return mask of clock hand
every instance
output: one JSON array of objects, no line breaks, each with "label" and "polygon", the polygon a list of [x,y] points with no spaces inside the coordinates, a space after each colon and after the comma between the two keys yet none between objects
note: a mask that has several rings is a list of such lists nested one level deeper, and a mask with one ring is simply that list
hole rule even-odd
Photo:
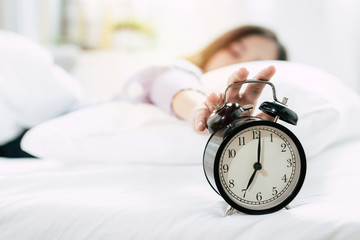
[{"label": "clock hand", "polygon": [[258,143],[257,158],[257,162],[253,165],[255,166],[253,166],[255,170],[254,171],[249,180],[248,184],[246,188],[247,191],[249,187],[253,181],[257,171],[262,169],[262,166],[260,162],[261,150],[261,133],[259,130],[259,139]]},{"label": "clock hand", "polygon": [[256,173],[257,171],[257,169],[255,169],[249,180],[248,184],[246,188],[247,191],[249,187],[253,181]]},{"label": "clock hand", "polygon": [[[257,159],[257,163],[261,164],[260,163],[261,149],[261,133],[259,130],[259,139],[258,144]],[[255,166],[254,167],[255,169]]]}]

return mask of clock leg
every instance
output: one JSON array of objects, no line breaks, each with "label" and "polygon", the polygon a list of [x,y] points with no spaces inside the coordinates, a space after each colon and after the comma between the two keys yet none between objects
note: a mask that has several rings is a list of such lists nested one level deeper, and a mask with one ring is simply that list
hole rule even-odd
[{"label": "clock leg", "polygon": [[287,210],[290,210],[291,209],[290,205],[289,205],[285,206],[286,211]]},{"label": "clock leg", "polygon": [[232,207],[229,205],[226,210],[224,216],[224,217],[232,215],[236,210]]}]

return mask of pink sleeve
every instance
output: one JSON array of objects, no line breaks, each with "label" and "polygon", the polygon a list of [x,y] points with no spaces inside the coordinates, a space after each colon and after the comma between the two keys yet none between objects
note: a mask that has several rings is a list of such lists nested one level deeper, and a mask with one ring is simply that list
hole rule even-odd
[{"label": "pink sleeve", "polygon": [[193,89],[201,91],[201,86],[200,82],[201,70],[191,63],[184,61],[176,61],[173,65],[152,67],[146,69],[136,74],[129,79],[125,85],[121,93],[114,97],[117,99],[123,99],[135,102],[142,102],[154,104],[168,113],[172,113],[171,104],[174,95],[181,90],[186,89]]},{"label": "pink sleeve", "polygon": [[160,75],[156,80],[151,87],[150,94],[150,100],[156,105],[167,112],[172,114],[172,110],[171,106],[174,95],[180,91],[186,89],[195,89],[200,91],[200,87],[201,88],[199,79],[194,74],[178,69],[173,69],[175,70],[168,71]]}]

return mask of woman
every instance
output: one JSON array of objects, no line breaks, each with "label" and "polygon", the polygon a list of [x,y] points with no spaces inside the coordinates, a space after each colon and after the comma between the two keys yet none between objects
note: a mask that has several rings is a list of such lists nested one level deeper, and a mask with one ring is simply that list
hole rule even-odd
[{"label": "woman", "polygon": [[[153,67],[140,73],[135,75],[128,83],[140,83],[144,90],[142,94],[136,98],[130,97],[126,87],[120,97],[127,96],[133,100],[155,104],[166,111],[182,119],[186,120],[193,125],[196,131],[204,132],[206,121],[210,114],[213,110],[216,103],[221,100],[219,96],[213,93],[207,97],[202,93],[199,79],[201,74],[227,65],[256,60],[268,60],[273,59],[286,60],[286,51],[280,43],[274,33],[267,29],[256,26],[245,26],[234,29],[223,35],[200,52],[188,58],[187,61],[178,61],[170,66]],[[244,96],[239,96],[238,89],[232,89],[229,92],[229,100],[238,102],[242,105],[251,103],[255,105],[264,85],[249,84],[246,90]],[[25,131],[14,140],[4,145],[0,146],[0,156],[11,157],[30,157],[30,155],[20,149],[20,143]],[[248,73],[246,69],[240,69],[230,77],[229,83],[243,80],[247,78]],[[269,67],[258,74],[257,78],[266,80],[270,80],[275,71],[274,67]],[[265,118],[268,116],[261,116]]]},{"label": "woman", "polygon": [[[212,92],[207,98],[201,90],[201,85],[199,79],[201,74],[222,67],[233,64],[259,60],[287,60],[287,56],[286,51],[273,32],[265,28],[257,26],[243,26],[232,30],[224,34],[210,44],[200,52],[186,59],[188,61],[179,61],[169,66],[152,67],[141,72],[132,77],[125,86],[122,97],[129,98],[135,101],[145,102],[154,104],[166,111],[175,115],[179,118],[188,121],[194,128],[197,132],[203,132],[206,128],[206,121],[210,114],[214,109],[214,105],[223,100],[220,96]],[[263,84],[249,84],[246,89],[243,95],[239,95],[239,88],[232,88],[229,92],[229,101],[237,102],[241,105],[248,104],[256,105],[256,102],[261,93],[264,86]],[[228,83],[232,83],[242,81],[248,78],[248,71],[242,68],[230,76]],[[275,68],[271,66],[257,74],[255,78],[269,81],[275,72]],[[134,97],[128,94],[130,86],[135,83],[140,84],[143,90],[141,94]],[[271,117],[261,113],[260,117],[269,119]]]}]

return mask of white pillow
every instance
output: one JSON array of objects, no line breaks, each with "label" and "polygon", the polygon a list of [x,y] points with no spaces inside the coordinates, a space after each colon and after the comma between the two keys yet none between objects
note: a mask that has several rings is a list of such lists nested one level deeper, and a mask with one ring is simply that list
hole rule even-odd
[{"label": "white pillow", "polygon": [[0,144],[3,144],[15,137],[20,132],[25,128],[29,128],[49,119],[60,115],[70,110],[78,101],[83,94],[79,84],[67,73],[53,63],[51,56],[45,49],[33,42],[19,35],[5,31],[0,31],[0,113],[2,117],[0,128]]},{"label": "white pillow", "polygon": [[137,104],[124,101],[115,101],[97,105],[79,110],[46,122],[28,131],[21,142],[22,148],[35,156],[43,158],[56,158],[69,163],[90,162],[123,162],[140,163],[193,164],[201,162],[203,149],[208,137],[197,134],[183,121],[169,115],[153,105],[145,104]]},{"label": "white pillow", "polygon": [[[40,125],[32,129],[26,134],[22,143],[23,149],[33,155],[40,157],[53,157],[70,162],[92,161],[107,162],[170,163],[196,163],[200,164],[202,160],[202,153],[208,137],[196,134],[186,123],[166,114],[154,106],[146,104],[135,104],[127,102],[110,102],[80,110]],[[272,81],[275,85],[279,100],[284,96],[290,97],[288,104],[299,116],[298,126],[293,126],[280,121],[295,133],[303,144],[308,157],[315,155],[330,145],[348,138],[360,135],[360,130],[356,128],[356,121],[360,116],[360,103],[359,96],[341,83],[338,79],[320,70],[304,65],[294,63],[277,61],[263,61],[231,66],[205,74],[202,79],[206,89],[224,90],[229,75],[241,66],[247,67],[250,71],[252,76],[265,67],[271,64],[277,68],[277,72]],[[270,88],[266,87],[260,99],[259,103],[265,100],[272,100],[272,94]]]},{"label": "white pillow", "polygon": [[[245,67],[250,71],[249,78],[253,78],[256,74],[264,68],[270,65],[274,65],[277,70],[271,81],[275,86],[278,100],[281,101],[285,96],[289,98],[287,105],[298,114],[299,120],[297,126],[291,125],[279,120],[279,123],[284,125],[294,132],[302,143],[308,156],[315,155],[330,145],[356,136],[360,136],[360,128],[356,127],[360,114],[360,100],[359,95],[334,76],[316,68],[302,64],[284,61],[257,61],[233,65],[209,72],[203,75],[203,83],[208,92],[213,91],[225,90],[227,81],[229,75],[241,67]],[[271,88],[268,85],[264,90],[258,101],[258,106],[264,101],[273,101]],[[255,113],[259,113],[258,109]]]}]

